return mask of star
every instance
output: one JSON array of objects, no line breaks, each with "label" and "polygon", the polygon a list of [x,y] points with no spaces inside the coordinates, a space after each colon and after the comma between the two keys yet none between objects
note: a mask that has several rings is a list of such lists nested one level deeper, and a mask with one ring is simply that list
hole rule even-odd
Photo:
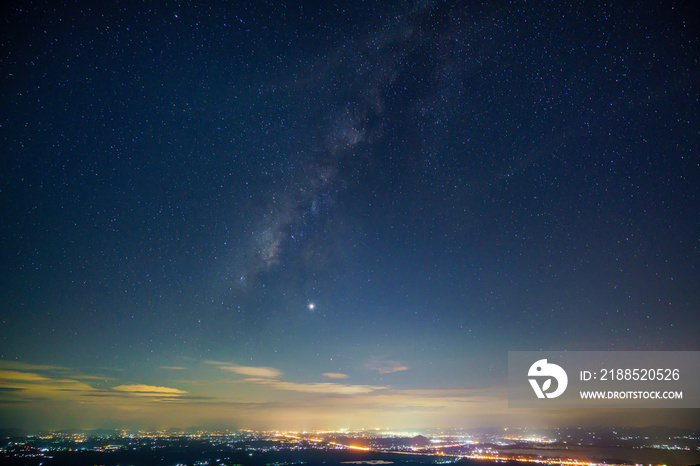
[{"label": "star", "polygon": [[309,303],[308,305],[308,309],[310,310],[314,310],[315,306],[315,304],[313,303]]}]

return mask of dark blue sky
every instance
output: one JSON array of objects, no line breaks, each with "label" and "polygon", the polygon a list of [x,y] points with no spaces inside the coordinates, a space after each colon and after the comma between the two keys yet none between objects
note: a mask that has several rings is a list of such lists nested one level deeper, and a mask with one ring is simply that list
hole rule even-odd
[{"label": "dark blue sky", "polygon": [[[687,2],[496,2],[294,2],[286,5],[257,2],[119,2],[100,5],[78,2],[9,2],[0,14],[0,145],[0,361],[4,369],[0,406],[2,424],[43,426],[46,412],[61,412],[55,420],[87,425],[148,423],[143,418],[119,415],[120,403],[135,403],[140,386],[190,400],[194,414],[168,420],[177,426],[227,420],[205,410],[231,403],[251,415],[230,415],[231,423],[287,426],[285,419],[255,406],[300,406],[291,395],[316,393],[328,418],[288,414],[312,426],[337,427],[353,396],[381,393],[376,406],[392,406],[385,424],[456,425],[446,412],[469,390],[492,390],[493,404],[502,399],[507,350],[699,350],[699,258],[698,9]],[[90,418],[75,417],[75,406],[88,397],[114,399]],[[68,380],[80,385],[82,399],[62,399],[48,389]],[[43,408],[29,403],[31,388],[17,383],[41,376]],[[431,415],[415,417],[418,396],[450,401],[422,408]],[[221,369],[232,378],[222,390]],[[469,423],[489,425],[476,415]]]}]

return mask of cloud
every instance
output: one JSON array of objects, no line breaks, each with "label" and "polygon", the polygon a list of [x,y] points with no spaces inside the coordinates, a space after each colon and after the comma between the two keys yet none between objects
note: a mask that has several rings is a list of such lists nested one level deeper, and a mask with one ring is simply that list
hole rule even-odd
[{"label": "cloud", "polygon": [[129,385],[123,385],[112,387],[112,390],[120,392],[124,392],[139,396],[149,396],[172,397],[179,397],[187,394],[186,391],[168,387],[146,385],[142,384],[131,384]]},{"label": "cloud", "polygon": [[17,361],[0,361],[0,367],[3,368],[12,369],[22,371],[66,371],[70,369],[60,366],[48,365],[44,365],[30,364]]},{"label": "cloud", "polygon": [[[18,361],[0,361],[0,379],[7,377],[7,373],[2,375],[3,372],[10,372],[14,373],[14,377],[23,377],[22,381],[31,379],[36,381],[42,379],[46,380],[67,379],[86,380],[105,381],[114,380],[114,378],[98,374],[97,375],[85,374],[78,369],[52,365],[31,364]],[[92,368],[99,369],[120,370],[114,368]]]},{"label": "cloud", "polygon": [[[56,400],[62,400],[69,399],[81,394],[88,393],[96,391],[96,389],[86,383],[70,378],[61,378],[41,375],[33,372],[26,372],[14,370],[0,370],[0,389],[5,396],[0,396],[0,401],[6,402],[11,401]],[[17,365],[12,367],[21,367]],[[15,397],[16,394],[19,398]]]},{"label": "cloud", "polygon": [[0,382],[8,381],[17,382],[43,382],[51,380],[38,374],[23,372],[7,370],[0,370]]},{"label": "cloud", "polygon": [[341,373],[328,372],[322,374],[323,376],[334,379],[343,379],[348,378],[348,375]]},{"label": "cloud", "polygon": [[388,389],[384,386],[362,385],[356,385],[332,383],[303,383],[287,382],[266,378],[249,378],[238,381],[268,386],[278,390],[292,391],[306,393],[348,395],[356,395],[367,394],[375,391]]},{"label": "cloud", "polygon": [[283,372],[275,368],[263,366],[243,366],[229,363],[214,361],[205,361],[206,364],[215,365],[219,366],[220,369],[242,375],[248,376],[250,377],[269,378],[273,379],[282,376]]},{"label": "cloud", "polygon": [[386,374],[398,372],[405,371],[409,369],[409,367],[398,362],[389,360],[375,360],[370,361],[367,365],[368,369],[379,372],[381,374]]},{"label": "cloud", "polygon": [[282,372],[274,368],[268,367],[260,367],[244,366],[233,365],[229,366],[221,367],[222,370],[226,370],[237,374],[255,377],[270,378],[277,378],[281,376]]},{"label": "cloud", "polygon": [[102,381],[107,382],[105,381],[110,381],[117,380],[113,377],[98,376],[92,375],[74,375],[73,378],[80,380],[87,380]]}]

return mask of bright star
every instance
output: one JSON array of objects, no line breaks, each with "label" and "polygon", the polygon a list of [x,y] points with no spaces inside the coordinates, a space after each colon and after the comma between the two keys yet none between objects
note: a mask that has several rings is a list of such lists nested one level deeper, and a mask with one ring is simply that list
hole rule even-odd
[{"label": "bright star", "polygon": [[314,303],[310,303],[308,306],[309,310],[314,310],[315,306],[315,304]]}]

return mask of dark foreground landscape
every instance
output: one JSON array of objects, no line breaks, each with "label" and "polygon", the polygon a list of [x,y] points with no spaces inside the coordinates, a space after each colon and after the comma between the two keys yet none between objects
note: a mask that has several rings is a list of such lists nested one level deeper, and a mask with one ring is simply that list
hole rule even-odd
[{"label": "dark foreground landscape", "polygon": [[484,429],[476,431],[436,431],[425,434],[370,431],[356,432],[320,432],[312,433],[233,431],[218,432],[190,431],[133,432],[100,430],[85,431],[44,432],[32,435],[17,431],[0,432],[0,463],[9,465],[142,466],[150,465],[189,466],[259,465],[274,466],[299,464],[312,465],[373,465],[458,464],[463,465],[524,464],[571,465],[579,466],[603,464],[608,465],[648,464],[652,465],[685,465],[700,464],[700,435],[696,432],[678,429],[657,428],[593,429],[570,428],[541,431],[522,429]]}]

